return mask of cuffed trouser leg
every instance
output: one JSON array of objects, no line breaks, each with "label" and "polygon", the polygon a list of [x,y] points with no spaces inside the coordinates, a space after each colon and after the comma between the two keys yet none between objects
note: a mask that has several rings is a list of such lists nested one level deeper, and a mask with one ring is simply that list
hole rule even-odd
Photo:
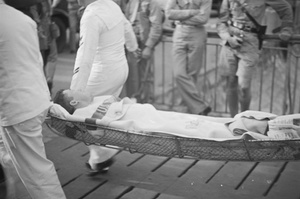
[{"label": "cuffed trouser leg", "polygon": [[64,199],[66,198],[61,186],[56,172],[53,163],[49,160],[46,157],[44,144],[42,138],[42,124],[46,115],[46,111],[41,114],[33,118],[12,126],[7,126],[2,128],[3,134],[3,139],[5,147],[10,155],[13,163],[18,173],[28,192],[33,199]]},{"label": "cuffed trouser leg", "polygon": [[202,98],[197,87],[197,77],[203,62],[203,55],[206,38],[206,33],[204,29],[187,28],[181,27],[177,27],[174,35],[173,42],[173,55],[175,68],[174,69],[174,74],[178,90],[182,98],[192,114],[198,114],[208,107],[208,103],[205,102]]},{"label": "cuffed trouser leg", "polygon": [[[116,97],[119,97],[123,86],[126,81],[128,75],[128,71],[127,62],[123,67],[119,67],[107,69],[107,71],[103,72],[110,79],[106,78],[103,78],[103,82],[99,80],[102,77],[97,75],[90,77],[90,84],[88,83],[86,90],[95,96],[108,95],[112,95]],[[96,145],[91,145],[89,146],[88,147],[90,152],[90,156],[88,162],[90,165],[92,169],[96,169],[96,164],[101,163],[109,159],[115,155],[118,151],[118,150],[110,148],[98,146]],[[97,82],[96,84],[93,82]]]}]

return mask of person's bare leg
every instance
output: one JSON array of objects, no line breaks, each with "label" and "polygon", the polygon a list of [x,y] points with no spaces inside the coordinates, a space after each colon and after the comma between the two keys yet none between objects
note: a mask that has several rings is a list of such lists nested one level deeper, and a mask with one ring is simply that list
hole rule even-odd
[{"label": "person's bare leg", "polygon": [[228,104],[231,117],[234,117],[238,112],[239,108],[238,104],[239,105],[238,87],[238,77],[236,76],[229,76],[227,80],[227,86],[226,95],[228,100]]},{"label": "person's bare leg", "polygon": [[250,106],[251,98],[251,89],[249,88],[241,88],[240,91],[239,95],[239,99],[240,103],[241,111],[244,111],[249,110]]}]

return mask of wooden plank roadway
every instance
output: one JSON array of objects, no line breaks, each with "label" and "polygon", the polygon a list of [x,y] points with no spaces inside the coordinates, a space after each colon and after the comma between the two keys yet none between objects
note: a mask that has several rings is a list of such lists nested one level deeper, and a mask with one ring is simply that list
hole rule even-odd
[{"label": "wooden plank roadway", "polygon": [[259,199],[300,199],[300,162],[236,162],[199,160],[172,158],[139,154],[134,154],[124,151],[120,151],[116,156],[116,162],[113,164],[108,173],[99,175],[94,177],[89,177],[85,175],[86,170],[85,163],[89,158],[88,148],[82,143],[66,138],[55,136],[45,126],[44,131],[47,155],[55,164],[59,178],[68,199],[179,199],[216,199],[220,198],[225,199]]}]

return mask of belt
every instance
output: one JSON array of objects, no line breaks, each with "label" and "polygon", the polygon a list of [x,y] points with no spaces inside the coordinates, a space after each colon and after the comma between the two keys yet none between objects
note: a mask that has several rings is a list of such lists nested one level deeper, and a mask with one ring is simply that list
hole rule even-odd
[{"label": "belt", "polygon": [[240,23],[233,21],[231,21],[230,20],[229,25],[233,27],[241,30],[246,32],[257,33],[257,29],[249,25],[243,24],[244,23]]},{"label": "belt", "polygon": [[188,27],[192,27],[199,28],[204,26],[201,25],[193,25],[180,23],[176,23],[176,25],[178,25]]},{"label": "belt", "polygon": [[233,26],[232,27],[236,28],[245,32],[254,33],[258,33],[257,29],[255,28],[240,28]]}]

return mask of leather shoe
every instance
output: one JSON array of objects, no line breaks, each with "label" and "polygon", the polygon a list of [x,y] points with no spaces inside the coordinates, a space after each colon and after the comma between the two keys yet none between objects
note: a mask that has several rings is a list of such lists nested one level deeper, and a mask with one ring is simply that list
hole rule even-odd
[{"label": "leather shoe", "polygon": [[91,177],[99,174],[107,173],[109,169],[109,168],[115,161],[114,157],[109,159],[103,162],[99,163],[96,164],[96,169],[92,169],[89,163],[87,162],[86,161],[86,166],[88,169],[87,173],[86,175]]},{"label": "leather shoe", "polygon": [[206,107],[203,111],[198,114],[199,115],[207,116],[212,110],[210,106]]}]

